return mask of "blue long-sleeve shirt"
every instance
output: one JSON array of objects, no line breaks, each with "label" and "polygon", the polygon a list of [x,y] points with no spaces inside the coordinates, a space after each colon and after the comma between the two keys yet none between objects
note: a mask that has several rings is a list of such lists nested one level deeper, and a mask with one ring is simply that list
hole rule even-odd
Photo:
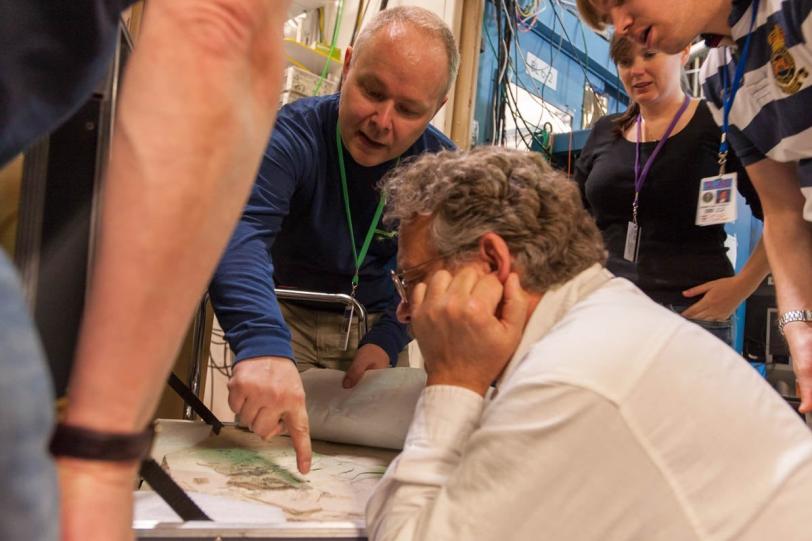
[{"label": "blue long-sleeve shirt", "polygon": [[0,167],[35,141],[58,127],[87,101],[106,73],[116,47],[120,14],[135,0],[87,0],[80,2],[61,2],[19,0],[0,3],[0,128]]},{"label": "blue long-sleeve shirt", "polygon": [[[342,197],[335,138],[339,99],[337,95],[302,99],[280,110],[247,206],[216,271],[210,290],[213,306],[237,361],[260,356],[281,356],[293,358],[290,332],[283,319],[274,291],[275,285],[332,293],[350,293],[355,264]],[[409,339],[406,329],[394,316],[399,299],[389,277],[389,270],[396,266],[397,239],[376,236],[362,265],[356,298],[372,313],[385,313],[362,339],[360,344],[373,343],[384,349],[393,363]],[[344,157],[355,239],[359,246],[366,234],[379,200],[378,181],[396,164],[395,160],[373,167],[364,167],[356,163],[345,149]],[[400,158],[454,147],[453,143],[434,127],[430,126]]]}]

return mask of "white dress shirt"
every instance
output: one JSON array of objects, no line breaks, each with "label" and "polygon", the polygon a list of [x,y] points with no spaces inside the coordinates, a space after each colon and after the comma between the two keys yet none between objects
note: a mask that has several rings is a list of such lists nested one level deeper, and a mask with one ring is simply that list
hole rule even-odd
[{"label": "white dress shirt", "polygon": [[392,463],[367,505],[368,532],[371,540],[625,540],[735,540],[812,540],[812,435],[797,415],[739,355],[704,330],[652,302],[633,285],[596,265],[543,297],[529,321],[520,345],[489,400],[459,386],[428,386],[421,395],[403,452]]}]

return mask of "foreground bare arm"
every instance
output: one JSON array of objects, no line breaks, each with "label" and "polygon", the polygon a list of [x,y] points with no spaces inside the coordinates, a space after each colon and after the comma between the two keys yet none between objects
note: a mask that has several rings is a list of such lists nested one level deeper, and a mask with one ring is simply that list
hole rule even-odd
[{"label": "foreground bare arm", "polygon": [[[288,2],[267,0],[173,0],[149,2],[139,43],[127,67],[104,194],[104,206],[89,295],[69,391],[68,423],[104,431],[140,431],[146,426],[154,410],[187,325],[247,197],[275,117],[282,65],[281,35]],[[137,465],[59,460],[64,539],[115,539],[129,538],[132,482]]]},{"label": "foreground bare arm", "polygon": [[[802,214],[804,198],[800,190],[796,163],[781,163],[766,159],[747,167],[748,173],[759,194],[764,210],[764,238],[771,269],[775,278],[779,310],[783,312],[791,310],[812,309],[812,224],[805,221]],[[812,323],[795,322],[785,327],[785,335],[789,344],[795,373],[800,389],[802,403],[799,409],[803,412],[812,412]]]}]

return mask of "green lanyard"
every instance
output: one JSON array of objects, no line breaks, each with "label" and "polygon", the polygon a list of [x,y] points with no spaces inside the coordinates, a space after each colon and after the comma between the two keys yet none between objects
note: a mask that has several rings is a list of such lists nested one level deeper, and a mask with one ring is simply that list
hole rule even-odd
[{"label": "green lanyard", "polygon": [[365,238],[359,254],[356,246],[349,197],[343,153],[343,148],[339,124],[337,122],[336,129],[336,145],[338,154],[339,168],[345,212],[349,230],[355,265],[355,272],[352,279],[352,295],[354,296],[358,286],[360,268],[367,254],[381,217],[385,204],[385,199],[382,194]]}]

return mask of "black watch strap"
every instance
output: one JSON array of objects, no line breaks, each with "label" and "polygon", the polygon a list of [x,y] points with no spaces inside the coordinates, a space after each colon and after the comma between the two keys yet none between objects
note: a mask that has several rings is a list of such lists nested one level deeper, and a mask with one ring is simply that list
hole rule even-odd
[{"label": "black watch strap", "polygon": [[139,461],[148,455],[154,436],[154,428],[151,424],[144,432],[132,433],[116,433],[102,432],[85,428],[59,423],[56,427],[51,440],[50,447],[51,454],[56,457],[67,457],[91,460],[123,462],[128,461]]}]

